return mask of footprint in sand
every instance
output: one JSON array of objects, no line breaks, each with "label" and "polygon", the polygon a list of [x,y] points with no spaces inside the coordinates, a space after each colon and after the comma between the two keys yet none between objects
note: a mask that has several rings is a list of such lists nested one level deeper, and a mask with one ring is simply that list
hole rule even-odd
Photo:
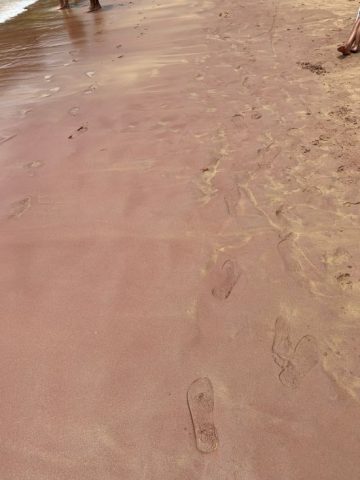
[{"label": "footprint in sand", "polygon": [[84,94],[89,95],[87,94],[92,94],[96,91],[97,87],[94,83],[93,85],[89,86],[84,92]]},{"label": "footprint in sand", "polygon": [[25,212],[25,211],[29,209],[31,205],[31,197],[26,197],[22,199],[11,204],[11,212],[8,217],[10,219],[20,218]]},{"label": "footprint in sand", "polygon": [[226,192],[224,196],[224,200],[229,216],[237,217],[237,209],[241,196],[241,192],[239,187],[236,182],[237,181],[234,181],[233,186]]},{"label": "footprint in sand", "polygon": [[25,118],[31,111],[32,113],[32,109],[28,109],[24,108],[26,109],[21,109],[19,113],[19,114],[21,118]]},{"label": "footprint in sand", "polygon": [[215,425],[213,420],[214,402],[214,394],[211,381],[206,377],[195,380],[190,386],[187,393],[187,399],[195,434],[196,445],[199,451],[203,453],[210,453],[216,449],[218,445],[218,437]]},{"label": "footprint in sand", "polygon": [[23,168],[28,171],[29,175],[33,175],[33,172],[37,169],[43,166],[43,163],[39,161],[33,161],[28,163],[24,165],[23,164]]},{"label": "footprint in sand", "polygon": [[349,289],[351,290],[353,286],[353,283],[351,278],[351,274],[347,272],[339,272],[335,277],[338,283],[341,287],[341,288],[345,290]]},{"label": "footprint in sand", "polygon": [[232,115],[231,120],[236,127],[242,127],[242,126],[244,123],[244,118],[245,118],[243,114],[241,113],[236,113]]},{"label": "footprint in sand", "polygon": [[317,342],[315,338],[309,335],[306,335],[300,340],[296,346],[292,357],[288,362],[285,368],[280,372],[279,377],[282,384],[291,388],[297,388],[302,378],[308,374],[317,364],[319,360]]},{"label": "footprint in sand", "polygon": [[333,252],[327,252],[323,257],[323,263],[325,267],[327,272],[331,277],[335,278],[337,282],[344,290],[351,289],[353,284],[351,271],[349,272],[353,267],[352,262],[353,264],[352,256],[345,248],[339,247]]},{"label": "footprint in sand", "polygon": [[80,52],[77,50],[73,50],[68,52],[69,54],[72,58],[72,62],[77,62],[78,60],[78,58],[77,57]]},{"label": "footprint in sand", "polygon": [[73,116],[77,116],[79,114],[80,108],[78,107],[73,107],[69,110],[69,114]]},{"label": "footprint in sand", "polygon": [[279,379],[282,384],[290,388],[297,388],[302,380],[317,364],[319,360],[318,346],[316,340],[313,336],[309,335],[302,337],[293,350],[290,335],[290,329],[286,320],[282,317],[278,317],[275,323],[275,332],[272,347],[273,356],[275,363],[281,367]]},{"label": "footprint in sand", "polygon": [[284,368],[288,362],[288,358],[291,356],[293,349],[292,344],[290,338],[290,330],[289,326],[287,322],[283,317],[279,316],[276,320],[275,325],[275,332],[272,347],[272,351],[274,360],[280,367]]},{"label": "footprint in sand", "polygon": [[235,261],[229,259],[224,262],[218,275],[218,283],[212,290],[212,295],[216,298],[220,300],[226,300],[230,295],[238,280],[240,276],[240,272],[236,261]]},{"label": "footprint in sand", "polygon": [[88,128],[86,124],[84,125],[82,125],[78,128],[77,128],[76,132],[68,136],[68,139],[73,139],[75,135],[78,135],[84,133],[88,131]]}]

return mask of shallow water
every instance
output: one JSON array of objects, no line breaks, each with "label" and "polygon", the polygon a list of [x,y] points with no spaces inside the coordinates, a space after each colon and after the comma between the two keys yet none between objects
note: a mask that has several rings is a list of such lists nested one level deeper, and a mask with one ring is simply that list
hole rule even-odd
[{"label": "shallow water", "polygon": [[0,0],[0,24],[5,22],[14,17],[20,14],[30,5],[36,2],[38,0]]},{"label": "shallow water", "polygon": [[[20,15],[10,19],[1,25],[0,30],[0,88],[13,87],[16,82],[20,81],[25,85],[24,81],[28,81],[41,70],[49,66],[64,65],[64,53],[67,49],[79,44],[84,37],[83,15],[75,8],[68,12],[59,12],[57,8],[57,1],[38,0]],[[1,4],[8,4],[9,0],[0,0]],[[26,4],[24,0],[18,3]],[[84,2],[77,2],[78,6]],[[66,60],[71,62],[71,58]],[[26,2],[31,4],[30,0]]]}]

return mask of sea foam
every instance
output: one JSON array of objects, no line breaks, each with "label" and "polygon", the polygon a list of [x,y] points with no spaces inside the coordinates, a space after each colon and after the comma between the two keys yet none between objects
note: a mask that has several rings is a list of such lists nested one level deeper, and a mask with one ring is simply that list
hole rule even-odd
[{"label": "sea foam", "polygon": [[0,24],[5,22],[10,19],[20,14],[30,5],[36,2],[38,0],[0,0]]}]

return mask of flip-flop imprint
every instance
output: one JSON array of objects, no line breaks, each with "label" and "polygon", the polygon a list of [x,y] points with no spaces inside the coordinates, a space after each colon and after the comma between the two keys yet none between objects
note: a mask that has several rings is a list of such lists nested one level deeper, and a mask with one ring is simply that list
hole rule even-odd
[{"label": "flip-flop imprint", "polygon": [[210,453],[216,449],[218,445],[218,437],[215,425],[213,420],[214,402],[214,394],[212,385],[210,380],[206,377],[195,380],[190,386],[187,393],[187,399],[195,434],[196,445],[199,451],[203,453]]},{"label": "flip-flop imprint", "polygon": [[316,339],[309,335],[303,336],[296,346],[293,356],[288,362],[286,366],[280,373],[279,378],[282,384],[291,388],[297,388],[302,378],[310,372],[317,364],[319,360],[318,353],[318,348]]},{"label": "flip-flop imprint", "polygon": [[306,376],[317,364],[319,360],[318,347],[316,339],[310,335],[303,336],[296,345],[294,349],[290,337],[290,330],[288,322],[283,317],[279,316],[276,320],[275,325],[275,332],[272,346],[272,350],[274,361],[281,369],[279,375],[279,379],[282,384],[291,388],[298,388],[302,378]]},{"label": "flip-flop imprint", "polygon": [[219,275],[219,279],[218,284],[212,290],[212,295],[217,298],[221,300],[227,299],[230,295],[238,280],[240,275],[238,267],[236,262],[229,259],[224,262],[221,268]]}]

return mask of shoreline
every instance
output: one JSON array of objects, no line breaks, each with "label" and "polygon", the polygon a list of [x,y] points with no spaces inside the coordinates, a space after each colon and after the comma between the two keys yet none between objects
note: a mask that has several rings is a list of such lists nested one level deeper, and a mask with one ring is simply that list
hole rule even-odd
[{"label": "shoreline", "polygon": [[[39,27],[7,40],[17,52],[8,56],[14,66],[0,77],[4,100],[0,128],[0,240],[2,325],[0,366],[3,394],[0,418],[4,440],[0,477],[8,479],[86,480],[183,479],[232,480],[331,480],[360,478],[356,424],[360,421],[358,326],[360,279],[358,189],[360,174],[358,127],[358,56],[343,60],[336,55],[337,40],[346,25],[348,4],[341,0],[329,7],[319,0],[276,3],[226,0],[201,2],[149,0],[118,2],[103,0],[103,11],[86,15],[87,2],[66,13],[43,9],[41,1],[29,14]],[[186,399],[190,384],[202,377],[209,378],[214,404],[213,420],[218,434],[217,450],[205,456],[198,451],[192,419]],[[29,18],[18,23],[18,33]]]},{"label": "shoreline", "polygon": [[23,0],[20,5],[20,2],[16,5],[11,8],[11,10],[9,7],[5,13],[4,9],[2,13],[0,9],[0,25],[4,24],[4,23],[8,22],[26,12],[31,6],[37,2],[37,0]]}]

